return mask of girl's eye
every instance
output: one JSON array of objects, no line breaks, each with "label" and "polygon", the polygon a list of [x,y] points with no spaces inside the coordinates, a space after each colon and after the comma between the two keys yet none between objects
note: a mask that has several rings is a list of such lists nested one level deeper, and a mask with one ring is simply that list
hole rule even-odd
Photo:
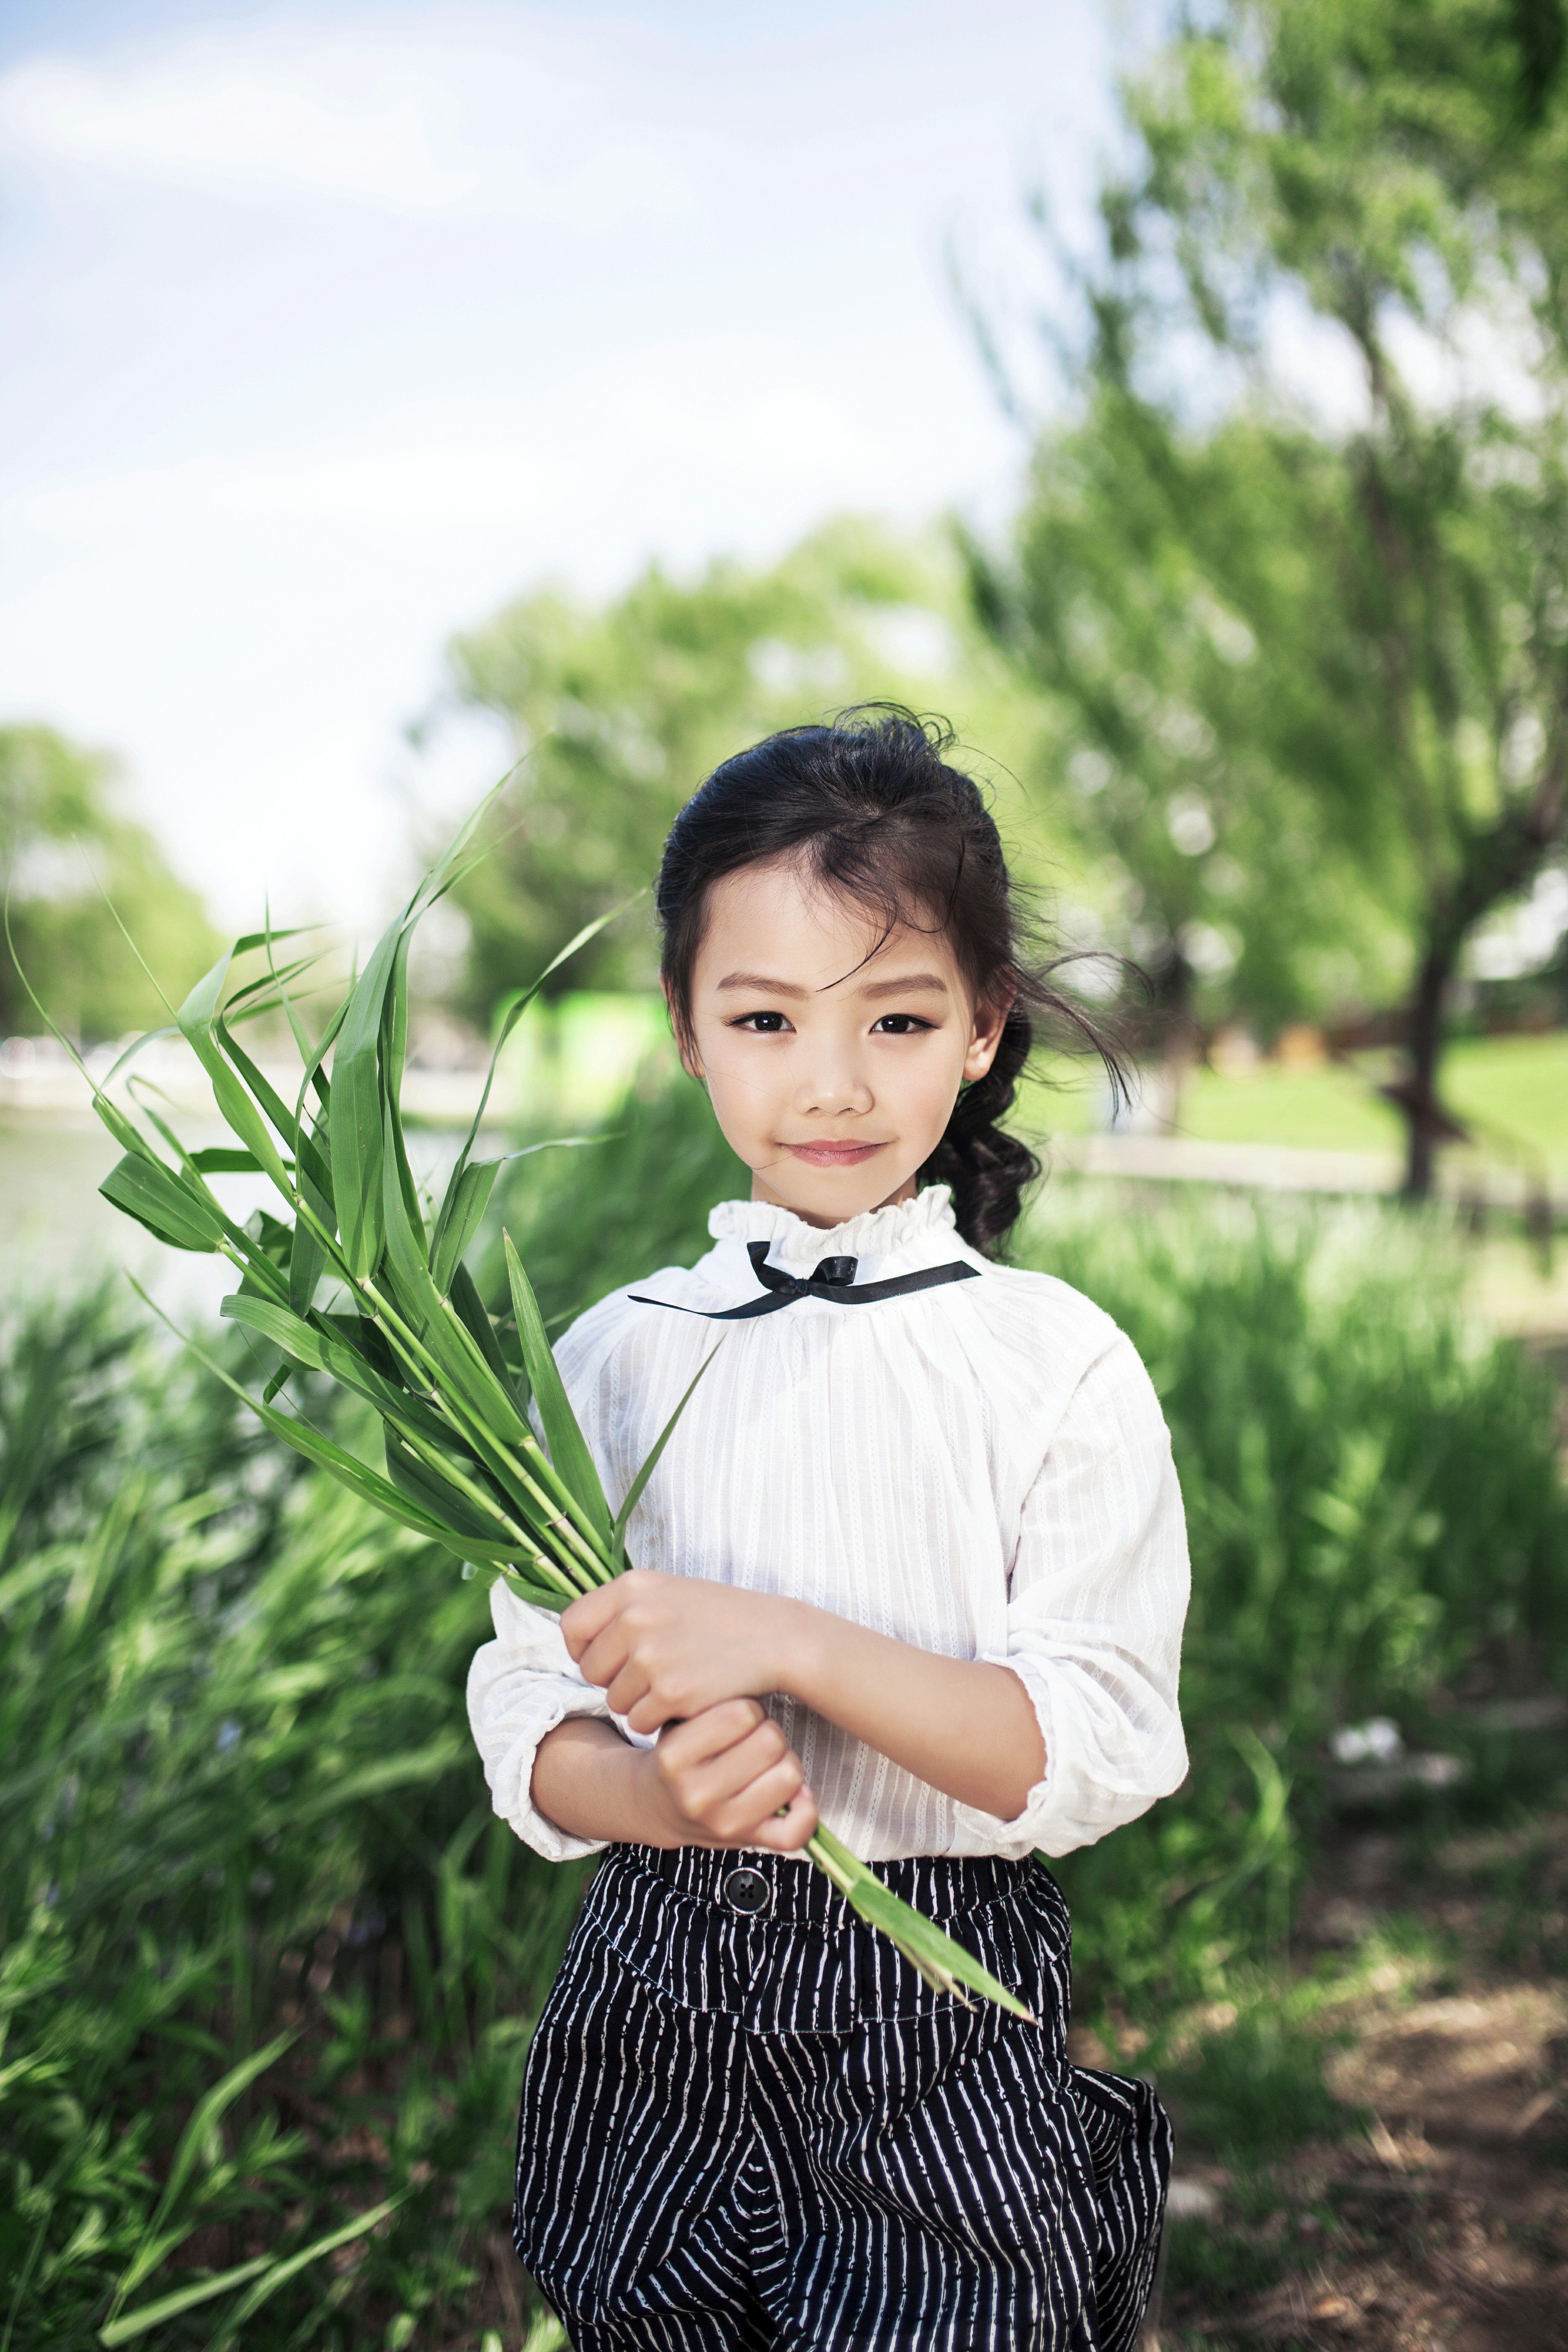
[{"label": "girl's eye", "polygon": [[772,1011],[762,1011],[741,1018],[730,1025],[737,1028],[752,1030],[754,1034],[783,1034],[790,1025],[783,1013]]},{"label": "girl's eye", "polygon": [[881,1017],[874,1026],[873,1034],[880,1033],[894,1035],[903,1035],[920,1034],[930,1030],[932,1024],[918,1016],[905,1013],[895,1013]]}]

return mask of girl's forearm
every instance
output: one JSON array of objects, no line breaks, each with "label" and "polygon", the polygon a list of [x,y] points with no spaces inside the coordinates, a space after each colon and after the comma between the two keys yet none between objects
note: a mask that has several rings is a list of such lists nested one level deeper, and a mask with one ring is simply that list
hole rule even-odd
[{"label": "girl's forearm", "polygon": [[742,1696],[754,1700],[784,1692],[943,1792],[1006,1822],[1016,1818],[1045,1769],[1044,1745],[1034,1707],[1021,1678],[1005,1665],[948,1658],[869,1631],[852,1621],[785,1597],[665,1572],[632,1570],[572,1604],[561,1621],[569,1652],[588,1681],[605,1691],[612,1709],[638,1731],[655,1730]]},{"label": "girl's forearm", "polygon": [[597,1717],[573,1717],[557,1725],[541,1742],[534,1762],[531,1792],[534,1805],[555,1827],[574,1836],[595,1840],[656,1843],[648,1815],[648,1791],[643,1764],[646,1752],[632,1746],[608,1723]]},{"label": "girl's forearm", "polygon": [[538,1747],[531,1779],[532,1803],[557,1829],[595,1841],[639,1843],[664,1848],[693,1844],[726,1847],[752,1845],[784,1853],[797,1850],[817,1825],[816,1803],[783,1733],[756,1699],[742,1697],[720,1703],[690,1719],[666,1727],[655,1749],[634,1747],[601,1718],[570,1717],[546,1735]]},{"label": "girl's forearm", "polygon": [[1021,1677],[1002,1665],[939,1656],[805,1603],[780,1602],[783,1642],[779,1688],[946,1795],[1005,1821],[1016,1818],[1046,1769],[1045,1746],[1035,1709]]}]

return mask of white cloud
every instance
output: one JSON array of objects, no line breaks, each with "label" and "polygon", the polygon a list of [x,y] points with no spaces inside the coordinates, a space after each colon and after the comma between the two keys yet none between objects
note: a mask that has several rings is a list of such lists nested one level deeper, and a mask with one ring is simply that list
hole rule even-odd
[{"label": "white cloud", "polygon": [[997,0],[969,13],[922,0],[811,0],[804,13],[727,8],[714,0],[279,0],[176,32],[150,0],[125,0],[98,39],[71,43],[39,6],[40,44],[0,79],[1,312],[26,324],[0,379],[0,719],[37,716],[122,752],[140,806],[220,908],[245,919],[264,883],[278,904],[369,919],[405,873],[412,803],[457,801],[492,779],[505,750],[494,730],[444,728],[435,753],[410,751],[400,730],[437,696],[443,641],[546,573],[602,593],[654,555],[685,572],[717,551],[765,559],[836,507],[915,518],[952,502],[1005,511],[1021,454],[952,311],[941,257],[954,223],[985,251],[1013,247],[1025,152],[1047,134],[1053,172],[1079,194],[1106,102],[1100,14],[1089,0]]},{"label": "white cloud", "polygon": [[0,81],[0,152],[213,187],[333,198],[407,219],[518,218],[602,234],[637,213],[684,214],[693,195],[679,160],[636,135],[616,135],[615,118],[627,111],[608,66],[591,47],[542,36],[521,13],[475,38],[460,26],[443,35],[417,27],[376,37],[279,26],[205,31],[155,52],[90,58],[43,54],[23,61]]},{"label": "white cloud", "polygon": [[[858,370],[824,379],[785,337],[715,334],[640,348],[563,370],[528,394],[464,396],[386,409],[356,430],[283,448],[226,449],[145,464],[82,469],[17,486],[0,503],[6,540],[87,550],[115,543],[226,539],[233,554],[261,541],[300,544],[300,534],[353,536],[362,546],[490,544],[504,562],[506,548],[543,543],[543,562],[592,591],[617,583],[657,549],[682,567],[714,551],[753,555],[774,551],[825,508],[858,504],[914,515],[929,505],[921,470],[934,437],[930,414],[879,415]],[[932,641],[932,616],[911,615],[904,651],[912,667],[940,668],[952,648]]]},{"label": "white cloud", "polygon": [[[213,448],[153,463],[101,465],[15,487],[0,504],[0,711],[43,715],[91,740],[133,746],[138,772],[153,782],[153,810],[187,871],[237,922],[246,919],[260,874],[279,905],[365,918],[400,884],[403,823],[389,786],[449,805],[489,782],[504,762],[498,740],[484,734],[454,746],[452,776],[426,784],[423,761],[397,748],[395,728],[437,697],[443,640],[547,572],[592,594],[615,587],[653,553],[686,571],[717,550],[766,559],[826,509],[852,505],[913,516],[925,509],[934,421],[926,411],[884,415],[857,376],[824,380],[785,339],[710,335],[622,353],[540,384],[525,401],[467,396],[383,413],[356,434],[323,435],[293,448]],[[904,656],[935,656],[928,616],[916,614]]]}]

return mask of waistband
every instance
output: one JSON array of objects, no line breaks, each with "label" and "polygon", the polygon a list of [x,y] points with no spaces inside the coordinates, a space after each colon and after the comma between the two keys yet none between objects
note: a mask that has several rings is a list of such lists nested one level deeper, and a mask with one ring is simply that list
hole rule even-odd
[{"label": "waistband", "polygon": [[[726,2015],[748,2032],[846,2033],[868,2024],[943,2013],[984,2038],[1015,2022],[986,2002],[967,2011],[955,1998],[927,1986],[889,1940],[861,1921],[827,1879],[806,1860],[745,1850],[658,1849],[624,1843],[609,1848],[588,1892],[572,1947],[593,1974],[607,1945],[621,1963],[676,2006]],[[874,1873],[893,1893],[935,1920],[1024,2001],[1060,2044],[1068,2011],[1070,1924],[1062,1893],[1047,1872],[1031,1861],[916,1856],[878,1863]],[[574,1977],[570,1958],[556,1989]]]},{"label": "waistband", "polygon": [[[641,1872],[652,1876],[689,1898],[728,1915],[748,1915],[768,1924],[837,1929],[855,1916],[829,1880],[803,1855],[782,1855],[755,1850],[664,1849],[624,1843],[609,1848],[605,1865],[613,1872]],[[1016,1895],[1025,1882],[1047,1876],[1033,1861],[988,1857],[916,1856],[880,1861],[868,1865],[893,1894],[937,1922],[947,1923]]]}]

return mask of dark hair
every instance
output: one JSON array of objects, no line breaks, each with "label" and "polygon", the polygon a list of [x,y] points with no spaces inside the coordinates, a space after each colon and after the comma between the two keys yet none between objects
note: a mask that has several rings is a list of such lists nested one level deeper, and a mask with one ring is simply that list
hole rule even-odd
[{"label": "dark hair", "polygon": [[1083,1013],[1048,982],[1054,964],[1030,965],[1028,927],[1011,880],[995,824],[974,781],[946,761],[952,732],[897,707],[847,711],[833,723],[785,729],[721,763],[686,804],[668,834],[655,889],[663,937],[662,974],[679,1041],[691,1043],[691,981],[711,884],[742,866],[773,859],[803,859],[812,878],[865,908],[888,934],[900,923],[945,935],[976,1003],[1008,1008],[996,1055],[986,1076],[962,1087],[943,1136],[918,1177],[951,1185],[958,1230],[971,1244],[991,1252],[1003,1243],[1021,1213],[1025,1190],[1041,1172],[1033,1151],[1001,1128],[1034,1042],[1034,1015],[1047,1014],[1078,1043],[1100,1053],[1115,1090],[1124,1087],[1121,1065]]}]

